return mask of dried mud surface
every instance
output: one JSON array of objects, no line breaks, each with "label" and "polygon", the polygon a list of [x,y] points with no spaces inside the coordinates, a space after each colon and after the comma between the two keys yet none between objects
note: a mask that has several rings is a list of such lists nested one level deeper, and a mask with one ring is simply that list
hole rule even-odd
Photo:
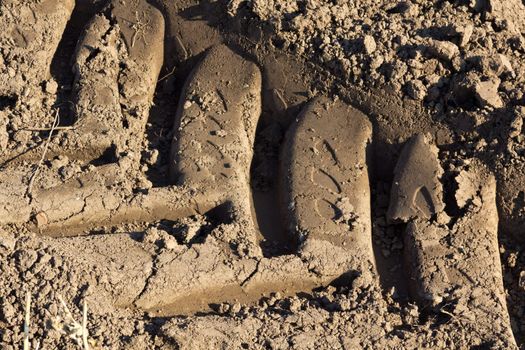
[{"label": "dried mud surface", "polygon": [[520,0],[449,1],[323,0],[76,0],[0,0],[0,221],[0,346],[3,350],[22,347],[26,294],[31,294],[30,349],[82,349],[82,304],[88,305],[87,329],[90,349],[514,349],[525,348],[525,144],[522,127],[525,116],[525,3]]}]

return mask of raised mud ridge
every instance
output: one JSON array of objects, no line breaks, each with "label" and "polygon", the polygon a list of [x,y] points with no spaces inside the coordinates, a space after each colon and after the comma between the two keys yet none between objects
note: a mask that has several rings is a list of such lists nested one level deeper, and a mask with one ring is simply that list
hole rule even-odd
[{"label": "raised mud ridge", "polygon": [[[273,291],[291,294],[334,283],[350,284],[357,275],[368,284],[379,284],[379,275],[372,243],[371,194],[368,169],[373,165],[370,148],[374,141],[372,124],[364,113],[341,100],[318,96],[309,101],[288,128],[281,150],[278,181],[283,224],[295,247],[295,254],[264,255],[254,214],[250,175],[256,131],[262,109],[263,78],[258,66],[222,44],[209,49],[194,67],[183,88],[174,119],[165,185],[137,189],[143,137],[164,57],[165,26],[163,14],[145,1],[113,2],[88,22],[74,55],[74,85],[72,94],[75,122],[52,137],[46,147],[45,162],[63,156],[84,164],[84,170],[62,181],[35,182],[28,162],[38,161],[42,153],[39,149],[7,156],[0,174],[0,225],[17,225],[51,237],[54,248],[107,279],[111,288],[98,290],[92,298],[110,299],[117,306],[136,307],[163,315],[195,312],[229,300],[253,301]],[[412,298],[424,308],[438,308],[452,300],[475,311],[470,322],[483,340],[509,348],[515,347],[506,305],[497,240],[498,220],[495,177],[480,163],[474,160],[458,170],[452,203],[445,203],[442,171],[437,148],[426,135],[414,135],[405,145],[396,167],[387,220],[403,226],[405,246],[403,254]],[[159,251],[150,243],[136,239],[134,234],[108,233],[111,228],[164,220],[176,220],[214,212],[219,222],[199,241],[179,243],[172,249]],[[60,19],[54,34],[64,29],[73,8],[71,3],[44,1],[38,10]],[[53,56],[48,55],[26,67],[37,78],[47,72]],[[17,49],[29,55],[35,50],[21,32]],[[5,95],[16,94],[20,83],[8,78]],[[44,44],[53,53],[61,37],[52,35]],[[481,317],[490,321],[476,324]],[[101,229],[105,234],[91,234]]]}]

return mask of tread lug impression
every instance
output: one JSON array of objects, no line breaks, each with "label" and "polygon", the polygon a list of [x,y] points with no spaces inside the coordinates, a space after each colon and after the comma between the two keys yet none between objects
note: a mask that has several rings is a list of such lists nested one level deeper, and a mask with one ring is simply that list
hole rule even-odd
[{"label": "tread lug impression", "polygon": [[[441,310],[453,305],[452,313],[465,309],[469,311],[464,315],[466,327],[479,335],[483,341],[497,344],[503,348],[511,348],[516,346],[511,330],[505,297],[497,237],[498,229],[498,216],[496,202],[496,182],[494,177],[480,161],[473,160],[459,170],[455,179],[457,186],[454,198],[460,211],[458,217],[453,217],[449,223],[430,220],[430,213],[443,216],[442,191],[439,176],[441,168],[433,146],[422,135],[416,135],[407,143],[398,163],[392,193],[390,208],[409,209],[393,219],[401,218],[407,223],[404,235],[404,251],[413,297],[424,307],[430,307]],[[418,198],[413,189],[424,188],[429,189],[426,202],[422,205],[417,202]],[[489,322],[474,322],[479,318],[488,318]],[[415,169],[422,169],[414,178],[409,175],[415,173]],[[432,165],[421,168],[422,161]],[[400,178],[400,174],[405,174],[406,178]]]},{"label": "tread lug impression", "polygon": [[315,270],[333,276],[349,269],[371,269],[374,264],[371,236],[371,222],[370,191],[367,160],[367,148],[371,140],[372,132],[371,124],[363,113],[339,100],[333,101],[326,98],[315,98],[303,111],[289,131],[283,148],[282,171],[284,175],[282,189],[284,200],[283,206],[288,227],[301,247],[300,252]]},{"label": "tread lug impression", "polygon": [[[191,248],[164,263],[157,266],[157,271],[149,280],[148,284],[136,303],[140,308],[149,309],[165,306],[169,308],[175,306],[189,308],[198,304],[223,301],[233,292],[241,293],[241,286],[257,268],[257,260],[261,255],[258,247],[250,200],[249,169],[251,162],[255,130],[261,111],[261,75],[257,66],[237,55],[225,46],[217,46],[210,50],[188,79],[179,106],[175,125],[176,135],[173,142],[170,161],[170,174],[173,182],[191,189],[205,188],[208,193],[215,192],[222,201],[230,204],[230,213],[234,224],[243,228],[240,232],[232,226],[229,235],[220,239],[213,236],[207,237],[204,243]],[[247,256],[239,259],[229,247],[232,241],[244,247]]]}]

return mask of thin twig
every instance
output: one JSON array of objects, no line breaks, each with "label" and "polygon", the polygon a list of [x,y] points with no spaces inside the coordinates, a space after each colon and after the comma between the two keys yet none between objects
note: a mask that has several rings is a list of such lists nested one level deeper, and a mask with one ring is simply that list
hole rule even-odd
[{"label": "thin twig", "polygon": [[53,133],[56,129],[59,123],[59,111],[57,110],[55,114],[55,118],[53,122],[52,126],[41,157],[33,173],[30,178],[26,195],[31,199],[32,199],[32,190],[35,179],[43,163],[50,144]]},{"label": "thin twig", "polygon": [[87,320],[87,314],[88,310],[87,303],[84,299],[83,305],[83,309],[82,328],[82,338],[83,346],[84,350],[89,350],[88,339]]},{"label": "thin twig", "polygon": [[176,66],[171,70],[172,71],[166,74],[166,75],[159,79],[158,78],[158,82],[161,82],[169,77],[175,73],[177,67]]},{"label": "thin twig", "polygon": [[25,350],[29,350],[29,337],[30,317],[31,297],[31,295],[29,291],[27,291],[25,305],[25,309],[24,330],[24,336],[23,349]]},{"label": "thin twig", "polygon": [[23,128],[20,130],[35,132],[41,132],[55,130],[53,131],[68,130],[74,130],[75,128],[75,126],[58,126],[54,128]]}]

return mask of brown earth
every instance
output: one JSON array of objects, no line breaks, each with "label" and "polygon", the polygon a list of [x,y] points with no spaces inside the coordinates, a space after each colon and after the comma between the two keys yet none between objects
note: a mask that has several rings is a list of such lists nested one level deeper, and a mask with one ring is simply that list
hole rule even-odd
[{"label": "brown earth", "polygon": [[525,347],[525,260],[522,255],[525,229],[525,139],[523,135],[525,68],[525,4],[520,0],[502,1],[240,0],[106,0],[0,0],[0,156],[0,343],[3,349],[16,349],[22,345],[26,294],[32,295],[29,335],[31,348],[82,348],[81,307],[86,303],[89,347],[95,349],[287,349],[511,349]]}]

